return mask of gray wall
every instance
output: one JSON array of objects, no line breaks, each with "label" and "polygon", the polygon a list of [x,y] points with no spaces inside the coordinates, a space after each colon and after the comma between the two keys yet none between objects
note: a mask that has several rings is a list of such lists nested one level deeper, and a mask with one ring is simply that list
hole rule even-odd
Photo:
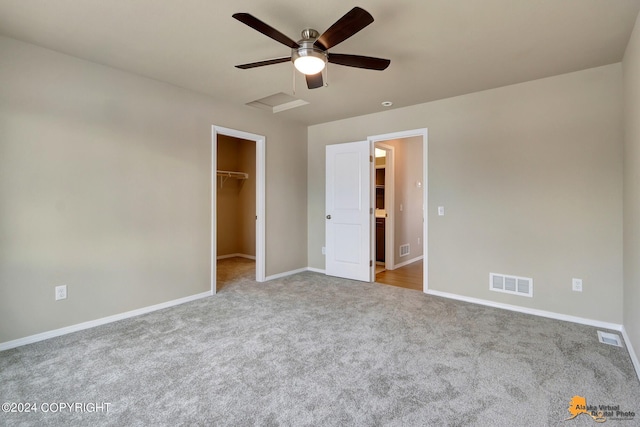
[{"label": "gray wall", "polygon": [[[434,290],[609,322],[622,323],[622,76],[620,63],[583,71],[443,100],[310,127],[308,131],[308,244],[309,266],[324,269],[321,247],[324,243],[324,145],[364,139],[368,136],[425,127],[429,129],[429,255],[429,287]],[[532,277],[534,281],[534,299],[490,292],[488,285],[490,272]],[[572,277],[584,279],[583,293],[571,292]],[[438,217],[436,209],[440,204],[446,207],[446,216]]]},{"label": "gray wall", "polygon": [[[216,103],[212,98],[163,83],[0,36],[0,256],[0,342],[7,341],[208,291],[210,287],[211,227],[211,124],[266,135],[267,275],[306,267],[306,127],[280,122],[274,116],[242,106],[234,107]],[[68,300],[54,302],[54,285],[68,284]]]},{"label": "gray wall", "polygon": [[625,127],[624,164],[624,325],[633,346],[636,355],[640,357],[640,14],[625,53],[623,64]]}]

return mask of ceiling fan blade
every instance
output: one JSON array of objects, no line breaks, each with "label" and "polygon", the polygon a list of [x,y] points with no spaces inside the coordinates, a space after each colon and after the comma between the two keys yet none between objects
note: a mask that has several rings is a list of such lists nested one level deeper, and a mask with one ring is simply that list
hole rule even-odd
[{"label": "ceiling fan blade", "polygon": [[322,87],[324,85],[323,81],[322,72],[312,75],[306,75],[305,78],[306,76],[307,85],[309,89],[314,89]]},{"label": "ceiling fan blade", "polygon": [[355,7],[337,21],[317,39],[314,45],[320,49],[327,50],[352,36],[370,24],[374,21],[373,17],[366,11],[359,7]]},{"label": "ceiling fan blade", "polygon": [[270,65],[282,63],[291,61],[291,57],[281,57],[283,58],[278,58],[250,63],[238,65],[234,66],[237,68],[243,69],[247,69]]},{"label": "ceiling fan blade", "polygon": [[232,17],[267,36],[293,49],[295,49],[299,47],[298,43],[262,21],[247,13],[234,13]]},{"label": "ceiling fan blade", "polygon": [[344,54],[336,54],[328,53],[328,62],[340,65],[381,71],[387,68],[390,64],[390,60],[386,59],[365,56]]}]

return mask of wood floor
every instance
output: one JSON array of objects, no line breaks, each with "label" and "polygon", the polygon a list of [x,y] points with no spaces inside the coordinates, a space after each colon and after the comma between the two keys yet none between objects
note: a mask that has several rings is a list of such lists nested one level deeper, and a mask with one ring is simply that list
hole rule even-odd
[{"label": "wood floor", "polygon": [[[423,261],[420,260],[406,266],[393,270],[385,270],[376,274],[375,282],[409,289],[423,291]],[[241,276],[252,277],[255,273],[255,261],[242,258],[229,258],[217,260],[217,291],[219,291],[229,283]]]},{"label": "wood floor", "polygon": [[423,291],[423,260],[419,260],[408,265],[394,270],[386,270],[380,273],[376,274],[376,282],[400,287]]}]

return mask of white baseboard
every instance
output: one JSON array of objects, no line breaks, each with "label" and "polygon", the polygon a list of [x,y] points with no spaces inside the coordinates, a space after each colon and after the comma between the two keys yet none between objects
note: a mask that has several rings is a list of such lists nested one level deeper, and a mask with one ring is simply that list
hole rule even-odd
[{"label": "white baseboard", "polygon": [[432,290],[428,290],[424,293],[432,295],[482,305],[497,308],[554,319],[557,320],[566,321],[611,330],[622,331],[623,326],[620,324],[605,322],[574,316],[514,305],[495,302],[493,301],[475,298],[444,292]]},{"label": "white baseboard", "polygon": [[256,260],[256,256],[249,255],[245,254],[235,253],[234,254],[222,255],[216,257],[217,260],[219,260],[237,257],[239,257],[254,260]]},{"label": "white baseboard", "polygon": [[[621,332],[637,375],[640,381],[640,362],[630,342],[630,340],[623,325],[614,323],[605,322],[574,316],[513,305],[507,304],[444,292],[432,290],[426,290],[425,293],[431,295],[497,308],[527,314],[580,324],[606,329],[619,331]],[[398,265],[397,264],[396,269],[424,258],[421,256],[414,259]],[[325,270],[309,267],[305,270],[325,274]],[[295,275],[295,272],[290,273]]]},{"label": "white baseboard", "polygon": [[632,346],[629,338],[623,325],[614,323],[605,322],[574,316],[541,310],[506,304],[475,298],[462,296],[445,292],[430,290],[426,290],[426,294],[492,307],[527,314],[580,324],[606,329],[618,331],[622,333],[624,341],[633,365],[639,380],[640,380],[640,362]]},{"label": "white baseboard", "polygon": [[634,350],[629,337],[623,325],[621,331],[626,347],[628,351],[634,367],[639,380],[640,380],[640,362]]},{"label": "white baseboard", "polygon": [[320,269],[309,267],[304,267],[306,268],[302,268],[277,274],[269,276],[266,279],[267,281],[285,277],[304,272],[308,271],[318,273],[325,274],[325,270],[324,269]]},{"label": "white baseboard", "polygon": [[[624,341],[637,375],[640,381],[640,362],[632,346],[628,335],[623,325],[605,322],[541,310],[501,303],[444,292],[427,289],[426,294],[466,302],[538,316],[612,330],[621,331]],[[211,291],[202,293],[114,315],[26,337],[6,342],[0,344],[0,351],[6,350],[52,338],[133,317],[193,301],[214,295]],[[311,267],[307,267],[269,276],[265,280],[272,280],[307,271],[325,274],[325,270]],[[422,258],[420,257],[405,264],[411,263]]]},{"label": "white baseboard", "polygon": [[501,303],[444,292],[432,290],[425,290],[426,294],[492,307],[527,314],[580,324],[605,329],[613,330],[621,332],[628,352],[639,380],[640,380],[640,362],[632,346],[628,335],[625,330],[624,325],[606,322],[541,310]]},{"label": "white baseboard", "polygon": [[267,280],[280,279],[280,278],[295,275],[293,274],[303,273],[306,271],[310,271],[314,273],[318,273],[325,274],[325,271],[318,268],[309,267],[305,267],[303,268],[299,268],[296,270],[286,271],[283,273],[274,274],[274,275],[267,277]]},{"label": "white baseboard", "polygon": [[69,326],[37,334],[14,340],[0,343],[0,351],[6,350],[33,343],[55,337],[95,327],[159,310],[182,304],[214,295],[211,291],[202,293],[170,301],[106,317]]},{"label": "white baseboard", "polygon": [[309,269],[305,267],[306,268],[302,268],[273,275],[266,277],[266,281],[272,280],[289,276],[299,273],[304,272],[309,270]]},{"label": "white baseboard", "polygon": [[393,266],[392,270],[394,270],[405,266],[411,264],[415,262],[423,259],[423,256],[418,256],[418,257],[411,259],[395,265]]}]

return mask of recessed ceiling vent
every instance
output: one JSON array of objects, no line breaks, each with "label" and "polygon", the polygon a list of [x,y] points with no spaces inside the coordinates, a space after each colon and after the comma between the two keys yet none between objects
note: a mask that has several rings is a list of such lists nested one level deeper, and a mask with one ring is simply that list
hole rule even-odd
[{"label": "recessed ceiling vent", "polygon": [[502,274],[490,273],[490,290],[500,292],[529,297],[533,297],[533,279],[524,277],[506,275]]},{"label": "recessed ceiling vent", "polygon": [[613,346],[622,347],[622,345],[620,337],[616,334],[609,333],[601,331],[597,331],[599,341],[604,344],[613,345]]},{"label": "recessed ceiling vent", "polygon": [[280,112],[299,107],[309,104],[309,102],[299,99],[287,94],[281,92],[248,103],[246,105],[270,111],[275,114]]}]

